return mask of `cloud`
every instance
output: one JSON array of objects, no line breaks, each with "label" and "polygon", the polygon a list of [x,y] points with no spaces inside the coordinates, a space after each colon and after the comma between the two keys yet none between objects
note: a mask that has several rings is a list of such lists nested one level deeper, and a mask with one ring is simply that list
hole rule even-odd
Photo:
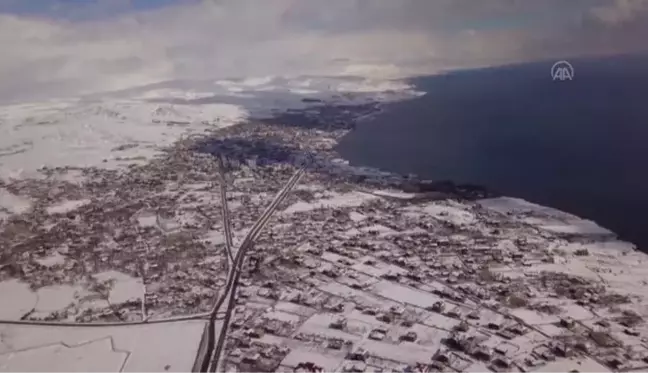
[{"label": "cloud", "polygon": [[315,74],[335,75],[352,73],[394,76],[433,73],[442,69],[488,65],[508,62],[586,54],[639,51],[646,47],[642,35],[648,34],[646,0],[543,0],[428,0],[337,0],[317,1],[287,0],[227,0],[183,1],[159,9],[137,10],[128,1],[120,0],[118,6],[111,0],[97,0],[79,10],[73,17],[60,18],[61,11],[37,15],[0,13],[0,44],[4,52],[0,64],[0,100],[25,100],[117,90],[171,80],[232,78],[251,76]]},{"label": "cloud", "polygon": [[648,0],[615,0],[610,4],[593,8],[591,11],[592,16],[603,23],[610,25],[619,25],[634,21],[644,16],[648,8]]}]

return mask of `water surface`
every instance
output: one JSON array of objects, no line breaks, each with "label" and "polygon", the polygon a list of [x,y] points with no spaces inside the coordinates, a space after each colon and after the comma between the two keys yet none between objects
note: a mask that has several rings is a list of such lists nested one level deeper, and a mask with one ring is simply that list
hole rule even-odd
[{"label": "water surface", "polygon": [[553,61],[457,72],[445,75],[417,78],[412,82],[427,94],[421,98],[389,105],[384,114],[360,125],[340,142],[337,150],[353,164],[370,166],[399,173],[414,173],[429,179],[481,184],[507,195],[558,208],[595,221],[619,234],[623,238],[648,248],[648,67],[648,56],[623,56],[610,58],[571,60],[575,73],[573,81],[553,82],[550,72]]}]

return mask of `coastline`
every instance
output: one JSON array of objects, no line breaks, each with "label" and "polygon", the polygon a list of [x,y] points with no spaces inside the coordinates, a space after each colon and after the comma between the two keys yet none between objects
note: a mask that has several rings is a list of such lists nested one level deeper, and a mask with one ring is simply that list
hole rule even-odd
[{"label": "coastline", "polygon": [[[159,330],[170,349],[180,327],[189,341],[177,360],[151,359],[152,350],[137,350],[140,358],[175,367],[198,366],[204,345],[203,317],[226,282],[226,242],[217,187],[219,171],[213,155],[226,156],[229,212],[234,244],[240,243],[252,224],[299,166],[307,166],[303,177],[258,240],[250,255],[261,266],[244,265],[236,315],[225,346],[226,370],[256,371],[261,367],[240,358],[239,349],[269,356],[259,362],[268,371],[291,369],[307,359],[333,370],[346,365],[345,355],[330,347],[342,343],[344,349],[366,348],[371,364],[398,369],[447,350],[462,335],[482,335],[494,350],[511,343],[520,351],[509,363],[521,367],[533,360],[536,367],[585,365],[602,371],[614,366],[619,348],[591,347],[585,353],[575,349],[605,322],[611,325],[605,333],[621,347],[632,346],[645,333],[647,292],[636,281],[648,282],[648,272],[641,263],[647,256],[595,224],[565,213],[512,198],[493,196],[479,187],[427,181],[368,168],[349,166],[334,150],[337,139],[352,130],[354,114],[367,115],[363,108],[340,107],[308,110],[309,127],[302,127],[294,110],[291,124],[267,120],[253,120],[177,141],[152,160],[117,169],[61,167],[43,169],[41,179],[7,181],[0,186],[25,204],[1,224],[0,241],[12,249],[1,252],[0,297],[17,301],[0,307],[0,330],[17,349],[0,350],[17,356],[41,342],[35,324],[46,324],[40,332],[61,339],[61,332],[51,333],[62,322],[84,334],[82,326],[125,325],[115,348],[130,352],[131,347],[123,342],[128,330]],[[535,349],[552,349],[557,340],[576,352],[571,360],[555,354],[552,364],[538,358]],[[399,340],[405,320],[416,332],[421,344]],[[466,357],[460,360],[463,368],[487,369],[483,362]],[[355,328],[342,331],[328,327],[341,316]],[[376,328],[395,332],[395,339],[373,340]],[[112,327],[92,327],[102,339],[118,332]],[[642,354],[627,360],[629,369],[643,367]],[[35,338],[13,341],[30,327]],[[324,127],[313,126],[313,117],[324,122]],[[438,303],[445,304],[449,311],[437,310]],[[486,326],[497,322],[499,332]],[[249,337],[249,330],[265,330]],[[251,338],[247,348],[238,345]],[[197,321],[170,322],[179,318]]]},{"label": "coastline", "polygon": [[[36,228],[37,242],[54,240],[47,245],[53,248],[31,253],[27,262],[5,252],[3,262],[11,262],[17,260],[32,269],[27,272],[19,266],[3,265],[0,280],[10,279],[17,275],[38,287],[58,282],[73,283],[84,268],[74,265],[69,273],[59,272],[62,266],[71,265],[64,260],[70,253],[55,247],[66,242],[68,234],[58,229],[54,232],[46,230],[58,226],[62,229],[78,229],[80,216],[98,223],[108,214],[119,216],[107,231],[99,225],[82,225],[87,235],[101,242],[106,233],[122,235],[119,245],[136,245],[142,233],[148,240],[160,235],[158,220],[168,221],[170,232],[191,231],[182,245],[198,245],[202,257],[213,251],[202,238],[207,232],[205,224],[216,221],[217,208],[204,202],[213,198],[212,184],[217,173],[212,155],[222,154],[227,157],[234,173],[251,174],[261,185],[247,185],[245,191],[237,192],[241,199],[236,206],[243,204],[247,209],[234,224],[236,230],[242,230],[263,207],[263,198],[252,200],[254,192],[266,197],[279,185],[286,172],[307,157],[312,163],[309,169],[309,182],[323,186],[328,193],[347,193],[351,191],[393,190],[402,194],[381,195],[399,205],[422,205],[432,202],[456,201],[474,206],[501,196],[476,185],[458,185],[448,181],[433,181],[419,179],[412,175],[400,175],[365,167],[352,167],[334,151],[337,141],[355,128],[357,118],[376,114],[380,109],[380,102],[358,105],[323,105],[292,111],[274,118],[253,119],[177,141],[151,161],[116,169],[63,167],[41,169],[44,178],[6,181],[0,186],[23,205],[10,219],[14,227],[33,221],[48,229]],[[543,222],[541,228],[566,239],[588,242],[616,240],[616,235],[591,222],[560,211],[505,197],[502,202],[516,205],[513,209]],[[135,252],[121,260],[119,265],[91,265],[93,273],[121,268],[125,262],[138,263],[140,254]],[[125,276],[113,274],[127,283],[137,283],[141,275],[137,265],[127,265]],[[179,203],[177,196],[188,193],[195,194],[203,211],[197,214],[194,203]],[[182,295],[164,294],[167,310],[159,316],[176,315],[173,297]],[[36,279],[35,268],[51,268],[50,279]],[[140,221],[141,230],[124,229],[123,224],[133,220]],[[113,252],[115,243],[112,237],[108,244],[102,242],[100,251]],[[35,266],[33,255],[40,256],[42,262],[54,261],[50,267]],[[207,270],[206,263],[194,262],[193,266]],[[55,197],[48,196],[51,187],[59,190]],[[199,306],[196,312],[204,312],[207,308]],[[164,281],[168,286],[173,282],[170,278]],[[221,245],[219,232],[215,242]],[[120,321],[112,316],[107,321]],[[95,319],[90,313],[87,322]],[[56,258],[51,259],[52,249]]]}]

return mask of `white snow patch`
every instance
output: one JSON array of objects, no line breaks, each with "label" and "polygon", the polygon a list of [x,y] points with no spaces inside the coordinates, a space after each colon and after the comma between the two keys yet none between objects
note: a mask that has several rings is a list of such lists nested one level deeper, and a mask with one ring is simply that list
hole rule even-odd
[{"label": "white snow patch", "polygon": [[30,209],[32,204],[30,200],[24,197],[18,196],[10,192],[4,188],[0,188],[0,215],[3,209],[7,211],[12,214],[21,214],[26,212]]},{"label": "white snow patch", "polygon": [[36,312],[52,312],[61,310],[74,303],[75,295],[83,289],[67,285],[55,285],[43,287],[37,290],[38,301],[36,307]]},{"label": "white snow patch", "polygon": [[64,201],[54,205],[50,206],[46,210],[48,214],[64,214],[77,209],[81,207],[90,203],[91,201],[88,199],[83,199],[81,200],[74,200]]},{"label": "white snow patch", "polygon": [[381,235],[392,234],[396,232],[396,231],[388,227],[378,224],[374,225],[360,228],[359,230],[363,232],[374,233],[376,233]]},{"label": "white snow patch", "polygon": [[512,309],[509,313],[521,319],[530,325],[552,324],[559,321],[560,319],[558,316],[545,314],[534,310],[526,309]]},{"label": "white snow patch", "polygon": [[509,197],[500,197],[496,198],[483,199],[478,202],[484,208],[504,214],[517,214],[531,212],[553,215],[558,214],[563,215],[567,215],[566,213],[552,208],[532,203],[522,199]]},{"label": "white snow patch", "polygon": [[58,252],[55,252],[51,255],[46,257],[35,259],[36,262],[40,265],[46,267],[52,267],[60,265],[63,265],[65,262],[65,257]]},{"label": "white snow patch", "polygon": [[430,312],[430,314],[422,323],[426,325],[450,331],[456,326],[460,324],[460,321],[456,319],[447,317],[443,315],[438,313]]},{"label": "white snow patch", "polygon": [[356,222],[360,222],[366,219],[367,217],[364,215],[360,213],[353,211],[349,213],[349,217],[352,221]]},{"label": "white snow patch", "polygon": [[[15,356],[11,360],[11,366],[7,365],[3,366],[3,370],[16,371],[119,371],[138,372],[187,372],[191,370],[198,352],[201,336],[204,331],[205,321],[194,320],[174,323],[91,328],[93,327],[66,327],[27,325],[4,325],[0,327],[3,341],[0,345],[0,356]],[[115,351],[131,351],[130,356],[126,359],[127,354],[113,352],[113,346]],[[76,348],[65,348],[62,343]],[[216,328],[217,332],[221,326],[217,324]],[[97,349],[92,346],[102,347]]]},{"label": "white snow patch", "polygon": [[413,212],[421,211],[439,220],[461,225],[470,225],[476,223],[477,220],[474,214],[464,209],[464,205],[458,203],[447,201],[441,202],[434,202],[421,206],[423,207],[415,206],[406,208],[407,211],[415,211]]},{"label": "white snow patch", "polygon": [[111,168],[134,162],[132,158],[145,159],[157,155],[161,147],[169,145],[182,136],[197,133],[204,133],[207,129],[231,125],[248,116],[239,106],[221,104],[179,105],[155,103],[134,99],[112,99],[99,102],[85,102],[74,100],[14,105],[0,107],[0,153],[3,157],[3,164],[0,170],[0,177],[18,177],[33,176],[41,166],[94,166]]},{"label": "white snow patch", "polygon": [[306,212],[322,208],[331,208],[354,207],[361,206],[364,202],[377,198],[377,197],[358,192],[350,192],[352,193],[338,194],[333,194],[331,197],[323,199],[310,203],[302,202],[298,202],[290,206],[283,211],[284,214],[288,214],[300,212]]},{"label": "white snow patch", "polygon": [[532,225],[544,230],[560,234],[583,235],[608,236],[614,236],[613,232],[600,226],[591,220],[576,218],[563,221],[551,218],[546,218],[528,217],[530,218],[520,219],[525,223]]},{"label": "white snow patch", "polygon": [[142,212],[136,217],[138,224],[142,227],[158,227],[158,222],[157,224],[158,219],[157,214],[156,214],[152,212]]},{"label": "white snow patch", "polygon": [[141,300],[144,293],[144,287],[141,279],[132,277],[126,274],[116,271],[108,271],[93,275],[96,280],[103,282],[108,281],[113,282],[113,285],[110,291],[108,300],[113,305],[135,300]]},{"label": "white snow patch", "polygon": [[508,215],[520,215],[519,221],[535,226],[541,229],[555,233],[575,235],[614,236],[614,233],[607,229],[600,226],[592,221],[580,218],[574,215],[549,207],[538,205],[521,199],[508,197],[500,197],[498,198],[484,199],[479,201],[479,204],[486,209]]},{"label": "white snow patch", "polygon": [[289,313],[272,310],[272,311],[267,312],[262,316],[269,319],[276,320],[284,321],[285,322],[296,323],[300,321],[300,319],[299,315],[291,314]]},{"label": "white snow patch", "polygon": [[537,369],[536,371],[543,372],[568,372],[572,371],[587,372],[610,372],[612,371],[589,357],[581,357],[576,359],[562,359],[551,362]]},{"label": "white snow patch", "polygon": [[380,296],[394,300],[398,302],[405,303],[424,308],[433,306],[436,302],[442,299],[434,294],[425,292],[419,290],[413,289],[387,281],[381,281],[373,286],[372,291]]},{"label": "white snow patch", "polygon": [[29,285],[13,278],[12,280],[0,282],[0,298],[2,301],[0,304],[0,320],[17,320],[35,307],[37,300],[36,292],[31,291]]},{"label": "white snow patch", "polygon": [[[298,330],[298,332],[306,334],[315,334],[330,338],[339,338],[347,340],[358,341],[362,339],[363,332],[370,330],[371,326],[363,323],[361,325],[365,325],[364,330],[358,330],[358,334],[354,334],[344,331],[330,328],[330,324],[336,321],[340,318],[340,314],[322,313],[320,314],[316,314],[311,317],[304,323],[301,326]],[[350,327],[349,324],[352,320],[347,320],[347,331]],[[354,320],[355,324],[359,323],[361,322]]]},{"label": "white snow patch", "polygon": [[408,193],[396,190],[374,190],[376,191],[372,191],[372,194],[385,197],[389,197],[401,199],[411,199],[415,197],[416,195],[412,193]]},{"label": "white snow patch", "polygon": [[414,344],[405,344],[397,345],[389,343],[370,340],[367,340],[360,346],[370,353],[369,354],[391,360],[412,364],[419,362],[428,360],[434,352],[427,347]]},{"label": "white snow patch", "polygon": [[293,368],[296,367],[299,363],[310,362],[322,367],[325,372],[334,372],[341,363],[345,355],[335,356],[329,354],[325,355],[316,352],[306,351],[299,349],[293,349],[284,359],[280,364],[286,366]]}]

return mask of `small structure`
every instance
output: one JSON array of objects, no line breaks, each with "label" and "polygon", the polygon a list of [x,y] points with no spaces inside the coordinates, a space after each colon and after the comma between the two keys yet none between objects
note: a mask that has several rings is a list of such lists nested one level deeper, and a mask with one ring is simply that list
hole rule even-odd
[{"label": "small structure", "polygon": [[401,335],[400,340],[403,341],[411,342],[415,342],[417,338],[417,333],[413,332],[414,331],[410,331],[403,335]]},{"label": "small structure", "polygon": [[259,360],[260,356],[260,354],[258,353],[252,353],[248,354],[244,354],[241,361],[246,364],[254,364]]},{"label": "small structure", "polygon": [[307,373],[305,372],[312,373],[316,373],[323,372],[323,368],[311,362],[300,362],[293,370],[293,372],[298,373]]},{"label": "small structure", "polygon": [[445,308],[445,304],[441,301],[437,301],[432,305],[431,310],[435,312],[442,313]]},{"label": "small structure", "polygon": [[343,317],[341,317],[329,324],[329,328],[333,329],[342,330],[347,326],[347,319]]},{"label": "small structure", "polygon": [[388,313],[382,313],[376,317],[380,321],[387,323],[391,323],[393,319],[392,315]]},{"label": "small structure", "polygon": [[375,328],[377,329],[374,329],[370,332],[369,337],[371,339],[380,341],[384,339],[385,338],[387,333],[385,329],[379,328]]},{"label": "small structure", "polygon": [[364,362],[368,356],[368,352],[362,348],[358,348],[358,349],[352,352],[351,352],[347,355],[347,359],[350,360],[358,361],[362,361]]},{"label": "small structure", "polygon": [[335,338],[329,340],[327,346],[328,348],[336,350],[340,350],[343,346],[344,345],[344,341],[341,339]]}]

